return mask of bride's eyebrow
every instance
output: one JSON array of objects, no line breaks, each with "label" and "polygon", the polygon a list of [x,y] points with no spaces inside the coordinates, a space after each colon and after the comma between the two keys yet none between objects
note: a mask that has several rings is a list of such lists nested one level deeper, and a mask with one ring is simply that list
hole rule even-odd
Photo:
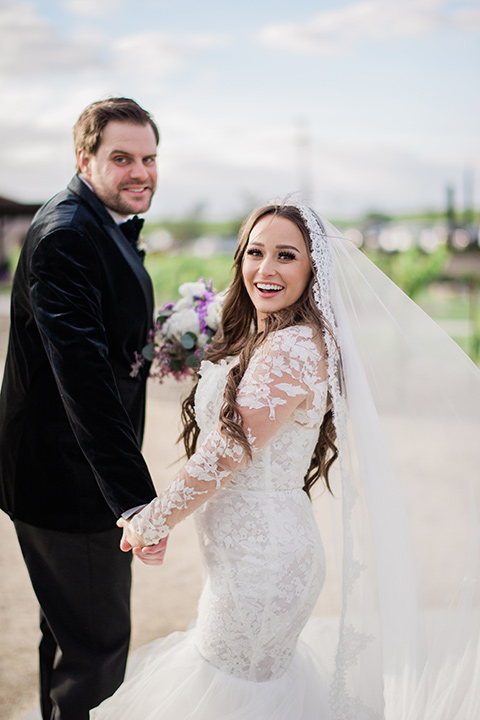
[{"label": "bride's eyebrow", "polygon": [[[275,248],[277,250],[289,249],[290,250],[296,251],[297,253],[300,252],[299,248],[286,244],[282,244],[280,245],[276,245]],[[260,247],[264,247],[264,243],[258,240],[251,240],[253,241],[249,241],[247,247],[253,245],[259,246]]]}]

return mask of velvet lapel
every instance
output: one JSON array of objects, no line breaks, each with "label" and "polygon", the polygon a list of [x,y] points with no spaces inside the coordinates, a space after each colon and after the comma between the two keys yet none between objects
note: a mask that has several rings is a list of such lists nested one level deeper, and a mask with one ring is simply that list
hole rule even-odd
[{"label": "velvet lapel", "polygon": [[145,299],[149,318],[153,315],[153,293],[150,277],[145,269],[141,260],[138,255],[128,242],[120,229],[99,199],[95,195],[79,177],[75,175],[70,182],[68,186],[68,190],[81,198],[82,202],[86,204],[98,219],[101,229],[106,232],[115,243],[124,258],[135,275],[142,288]]}]

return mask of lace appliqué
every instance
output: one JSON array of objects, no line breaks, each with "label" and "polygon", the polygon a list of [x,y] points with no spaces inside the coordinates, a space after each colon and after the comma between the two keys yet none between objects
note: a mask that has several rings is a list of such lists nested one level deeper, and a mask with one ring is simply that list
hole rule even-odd
[{"label": "lace appliqu\u00e9", "polygon": [[245,452],[241,445],[213,430],[200,448],[192,457],[170,486],[134,517],[131,522],[132,529],[149,544],[155,544],[162,538],[167,536],[175,524],[188,515],[220,488],[230,478],[232,473],[245,460]]},{"label": "lace appliqu\u00e9", "polygon": [[267,423],[268,431],[272,436],[272,423],[282,424],[288,417],[307,426],[318,425],[319,417],[323,419],[326,395],[325,370],[325,362],[317,345],[314,341],[312,329],[303,325],[274,333],[271,338],[255,352],[240,384],[237,402],[242,411],[244,427],[249,428],[249,418],[252,411],[260,411],[257,415],[268,413]]}]

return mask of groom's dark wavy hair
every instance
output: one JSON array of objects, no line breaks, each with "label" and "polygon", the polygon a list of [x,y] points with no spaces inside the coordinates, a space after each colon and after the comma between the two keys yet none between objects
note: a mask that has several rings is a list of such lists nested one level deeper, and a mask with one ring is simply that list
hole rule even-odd
[{"label": "groom's dark wavy hair", "polygon": [[[144,126],[150,124],[154,133],[158,145],[160,136],[157,126],[151,115],[132,99],[123,97],[114,97],[94,102],[81,113],[74,127],[74,146],[76,155],[79,150],[84,150],[90,155],[95,155],[101,143],[103,131],[108,122],[113,121],[129,123]],[[77,161],[76,172],[80,170]]]},{"label": "groom's dark wavy hair", "polygon": [[[300,298],[290,306],[267,316],[264,331],[259,332],[256,323],[256,312],[245,286],[242,273],[243,260],[251,231],[260,219],[269,215],[286,218],[294,222],[301,232],[310,256],[310,236],[298,208],[286,205],[268,205],[253,212],[246,220],[241,228],[233,266],[234,277],[223,306],[221,325],[206,353],[206,358],[215,363],[229,356],[238,356],[239,360],[229,372],[220,417],[221,431],[241,445],[251,459],[251,448],[243,429],[241,417],[236,400],[238,387],[255,350],[271,332],[299,324],[307,325],[317,331],[317,336],[323,346],[323,331],[333,333],[315,302],[313,291],[314,280],[313,265],[310,280]],[[319,436],[304,483],[304,490],[309,496],[311,487],[321,476],[331,493],[328,476],[329,470],[338,455],[331,400],[328,396],[327,409],[319,432]],[[183,431],[180,437],[184,444],[187,456],[191,456],[195,451],[199,434],[199,430],[195,417],[194,406],[196,384],[182,406]]]}]

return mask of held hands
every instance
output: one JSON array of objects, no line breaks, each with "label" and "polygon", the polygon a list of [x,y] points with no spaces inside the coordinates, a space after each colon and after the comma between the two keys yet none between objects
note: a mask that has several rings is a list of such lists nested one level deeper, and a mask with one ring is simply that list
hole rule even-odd
[{"label": "held hands", "polygon": [[123,535],[120,544],[120,549],[125,552],[132,550],[133,555],[139,558],[144,564],[151,565],[162,565],[163,563],[168,537],[162,539],[155,545],[147,546],[142,538],[134,532],[130,525],[130,521],[120,517],[117,522],[117,526],[123,528]]}]

